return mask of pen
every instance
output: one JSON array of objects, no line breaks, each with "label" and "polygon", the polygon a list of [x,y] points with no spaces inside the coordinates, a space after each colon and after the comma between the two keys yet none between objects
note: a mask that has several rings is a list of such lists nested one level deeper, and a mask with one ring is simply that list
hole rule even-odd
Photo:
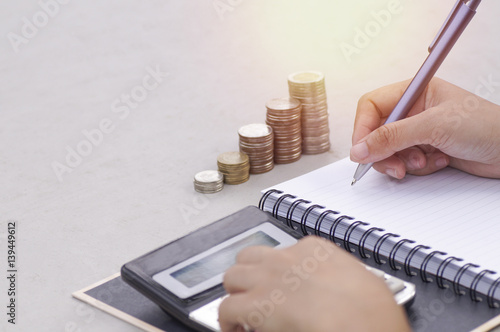
[{"label": "pen", "polygon": [[[405,117],[422,93],[454,45],[469,23],[476,12],[481,0],[458,0],[438,33],[429,47],[429,54],[425,61],[409,85],[386,121],[385,124],[397,121]],[[354,175],[351,185],[353,185],[362,178],[374,163],[359,164]]]}]

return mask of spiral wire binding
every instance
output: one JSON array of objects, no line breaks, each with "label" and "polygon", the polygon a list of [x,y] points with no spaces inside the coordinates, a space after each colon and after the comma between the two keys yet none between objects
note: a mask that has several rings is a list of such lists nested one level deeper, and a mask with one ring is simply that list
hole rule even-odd
[{"label": "spiral wire binding", "polygon": [[279,217],[278,213],[279,211],[279,207],[283,201],[287,198],[289,198],[293,199],[297,198],[296,196],[288,194],[284,194],[279,198],[273,206],[273,210],[272,213],[273,217],[277,218]]},{"label": "spiral wire binding", "polygon": [[438,254],[441,255],[447,255],[447,253],[440,251],[434,251],[432,252],[426,256],[422,263],[420,267],[420,274],[422,281],[428,283],[428,282],[432,282],[432,279],[428,277],[427,276],[427,266],[432,257]]},{"label": "spiral wire binding", "polygon": [[311,203],[310,201],[302,199],[296,199],[289,208],[287,212],[286,219],[287,225],[292,228],[293,228],[292,221],[293,221],[292,216],[293,218],[293,212],[295,211],[296,207],[302,203],[307,204]]},{"label": "spiral wire binding", "polygon": [[417,245],[411,249],[408,255],[405,259],[404,266],[405,272],[408,276],[412,276],[416,275],[416,273],[411,271],[411,260],[418,250],[423,249],[427,249],[425,250],[432,249],[428,246],[424,245]]},{"label": "spiral wire binding", "polygon": [[480,266],[475,264],[469,263],[467,263],[460,268],[457,274],[456,274],[452,283],[454,291],[457,295],[464,295],[465,291],[460,290],[460,281],[464,273],[471,267],[477,268]]},{"label": "spiral wire binding", "polygon": [[[323,235],[327,235],[330,240],[335,243],[335,237],[337,228],[343,220],[354,220],[355,218],[345,215],[338,216],[340,212],[329,210],[324,210],[316,220],[314,227],[314,234],[319,236]],[[272,215],[278,219],[279,208],[283,201],[289,198],[294,200],[287,211],[285,221],[288,226],[293,228],[293,215],[297,207],[301,204],[310,204],[311,201],[301,199],[296,196],[288,194],[284,194],[277,199],[273,206]],[[439,265],[435,274],[436,282],[439,288],[446,288],[449,286],[444,283],[444,273],[449,264],[454,261],[460,262],[464,259],[453,256],[447,256]],[[496,272],[484,269],[474,277],[469,288],[471,300],[479,303],[482,299],[477,295],[479,283],[486,274],[495,274]],[[467,263],[461,267],[455,275],[451,283],[456,294],[461,295],[466,293],[460,289],[460,280],[469,268],[479,268],[477,264]],[[367,238],[374,232],[385,232],[385,228],[371,227],[363,233],[358,243],[358,247],[360,256],[365,259],[371,257],[365,252]],[[398,250],[406,243],[411,244],[415,244],[415,241],[408,239],[400,239],[392,248],[388,256],[389,266],[394,270],[398,270],[402,268],[396,265],[396,255]],[[351,248],[351,235],[358,226],[368,226],[371,224],[360,221],[356,221],[349,225],[344,235],[342,241],[345,249],[350,252],[356,251]],[[390,237],[400,237],[400,235],[388,232],[379,237],[373,249],[374,261],[378,264],[386,263],[380,257],[380,252],[384,242]],[[448,254],[440,251],[433,251],[427,254],[420,266],[420,276],[423,282],[430,282],[433,280],[427,276],[427,266],[434,256],[439,255],[446,255]],[[411,261],[416,253],[421,249],[428,250],[432,248],[425,245],[416,245],[410,251],[406,256],[403,264],[406,274],[410,276],[416,275],[416,273],[411,271]],[[489,286],[486,296],[488,305],[492,308],[499,308],[500,306],[496,301],[495,296],[497,290],[500,286],[500,277]],[[300,219],[300,226],[303,234],[307,236],[307,219],[310,213],[315,209],[325,209],[325,207],[320,205],[315,204],[308,207]],[[264,206],[267,199],[273,194],[283,194],[283,191],[275,189],[270,189],[262,195],[258,205],[259,209],[264,210]],[[328,233],[321,231],[321,226],[324,221],[329,216],[336,217],[333,221]]]},{"label": "spiral wire binding", "polygon": [[477,302],[481,302],[483,298],[478,297],[477,294],[477,285],[478,287],[480,281],[483,276],[489,273],[492,274],[496,274],[496,272],[487,269],[482,271],[477,275],[476,275],[471,284],[470,289],[470,297],[472,301]]},{"label": "spiral wire binding", "polygon": [[270,195],[274,193],[282,194],[284,192],[279,190],[274,189],[270,189],[265,193],[263,195],[259,201],[258,208],[262,210],[264,209],[264,206],[265,202]]},{"label": "spiral wire binding", "polygon": [[330,240],[335,243],[335,233],[338,226],[341,222],[342,221],[346,219],[349,220],[353,220],[354,218],[349,216],[343,215],[337,218],[331,226],[330,228],[329,235]]},{"label": "spiral wire binding", "polygon": [[494,296],[497,289],[500,284],[500,278],[499,278],[495,280],[488,290],[487,297],[488,305],[492,308],[499,308],[500,306],[495,300]]},{"label": "spiral wire binding", "polygon": [[398,241],[391,251],[388,258],[390,266],[392,270],[399,270],[402,268],[401,267],[396,265],[396,260],[395,262],[396,256],[396,254],[400,247],[405,243],[413,244],[415,241],[407,239],[403,239],[399,241]]},{"label": "spiral wire binding", "polygon": [[318,218],[315,224],[314,231],[315,231],[315,235],[320,236],[321,236],[321,232],[320,231],[322,222],[324,221],[325,217],[329,214],[334,214],[332,215],[338,214],[340,213],[335,211],[329,210],[327,210],[323,212],[322,213]]},{"label": "spiral wire binding", "polygon": [[351,235],[355,228],[362,225],[363,226],[369,225],[368,223],[360,221],[356,221],[352,223],[346,231],[344,235],[344,247],[347,251],[352,253],[356,251],[355,250],[350,248],[350,239]]},{"label": "spiral wire binding", "polygon": [[370,255],[366,254],[365,249],[365,245],[366,241],[370,234],[376,231],[378,231],[382,232],[386,230],[381,228],[375,227],[371,227],[373,228],[368,229],[361,237],[359,242],[358,243],[359,253],[362,258],[366,259],[370,257]]},{"label": "spiral wire binding", "polygon": [[455,260],[459,262],[464,260],[463,259],[455,257],[456,256],[449,256],[443,262],[442,261],[438,267],[436,274],[436,281],[438,285],[438,287],[442,288],[446,288],[449,286],[444,284],[444,279],[443,275],[446,268],[451,262]]},{"label": "spiral wire binding", "polygon": [[308,235],[307,228],[307,218],[312,211],[317,208],[322,209],[326,208],[325,207],[320,205],[314,204],[307,208],[304,214],[302,215],[300,223],[301,225],[301,230],[304,235]]},{"label": "spiral wire binding", "polygon": [[376,243],[374,247],[373,253],[375,262],[380,265],[385,263],[385,261],[381,260],[380,257],[380,250],[382,246],[386,239],[392,236],[393,237],[400,237],[400,235],[392,233],[385,233]]}]

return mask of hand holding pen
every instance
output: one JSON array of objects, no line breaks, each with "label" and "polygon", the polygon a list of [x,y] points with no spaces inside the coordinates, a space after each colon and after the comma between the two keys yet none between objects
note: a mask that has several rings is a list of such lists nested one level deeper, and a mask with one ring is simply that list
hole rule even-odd
[{"label": "hand holding pen", "polygon": [[[375,162],[373,166],[375,170],[401,180],[406,174],[426,175],[437,171],[447,166],[451,166],[469,173],[485,177],[500,178],[500,106],[492,103],[469,92],[438,78],[434,78],[409,112],[409,117],[381,127],[380,125],[390,113],[408,85],[408,81],[394,84],[380,88],[363,96],[358,105],[353,137],[354,146],[351,150],[351,159],[356,162],[367,163]],[[491,83],[500,84],[497,80]]]},{"label": "hand holding pen", "polygon": [[[436,37],[429,47],[429,55],[414,78],[406,89],[390,114],[386,119],[385,125],[395,122],[409,115],[410,111],[424,91],[441,64],[452,48],[474,15],[475,11],[481,0],[458,0]],[[352,185],[361,179],[372,166],[374,162],[367,162],[359,165],[354,175]],[[354,156],[351,152],[351,159],[357,160],[356,154],[360,154],[358,159],[367,159],[360,156],[365,152],[369,154],[368,146],[365,150],[363,143],[353,146]],[[353,142],[358,143],[357,137],[353,136]],[[359,115],[355,121],[359,123]]]}]

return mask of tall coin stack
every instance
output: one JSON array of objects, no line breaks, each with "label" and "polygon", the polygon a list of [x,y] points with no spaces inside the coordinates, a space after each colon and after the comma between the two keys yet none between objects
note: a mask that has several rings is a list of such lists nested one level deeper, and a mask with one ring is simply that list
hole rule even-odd
[{"label": "tall coin stack", "polygon": [[289,75],[288,82],[290,97],[294,98],[300,101],[302,105],[302,112],[301,116],[302,126],[302,152],[305,154],[317,154],[325,152],[330,149],[329,127],[324,74],[314,71],[306,71],[304,72],[299,72]]},{"label": "tall coin stack", "polygon": [[228,152],[220,154],[217,158],[218,169],[224,176],[224,182],[227,184],[240,184],[246,182],[249,178],[249,172],[250,168],[249,157],[245,153],[239,152]]},{"label": "tall coin stack", "polygon": [[268,172],[274,168],[273,132],[271,127],[265,124],[250,124],[242,127],[238,130],[239,138],[239,146],[240,152],[244,152],[248,155],[250,164],[250,174],[258,174]]},{"label": "tall coin stack", "polygon": [[302,151],[301,116],[301,104],[299,100],[287,97],[269,100],[266,104],[267,111],[266,120],[267,125],[271,126],[274,133],[274,163],[281,164],[291,163],[300,159]]}]

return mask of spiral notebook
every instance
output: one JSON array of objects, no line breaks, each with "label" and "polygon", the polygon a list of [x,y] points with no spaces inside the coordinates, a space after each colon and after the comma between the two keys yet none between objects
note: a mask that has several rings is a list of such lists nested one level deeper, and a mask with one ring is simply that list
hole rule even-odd
[{"label": "spiral notebook", "polygon": [[315,234],[330,239],[350,251],[357,251],[362,258],[370,258],[381,264],[387,263],[394,269],[403,269],[408,275],[415,275],[425,282],[435,281],[440,288],[451,287],[458,294],[468,294],[473,301],[485,300],[492,307],[498,307],[500,292],[500,180],[481,178],[450,168],[422,177],[408,175],[402,180],[395,180],[373,170],[369,171],[355,186],[351,186],[351,180],[357,165],[346,158],[337,162],[264,190],[259,204],[260,208],[271,213],[277,218],[305,234]]}]

